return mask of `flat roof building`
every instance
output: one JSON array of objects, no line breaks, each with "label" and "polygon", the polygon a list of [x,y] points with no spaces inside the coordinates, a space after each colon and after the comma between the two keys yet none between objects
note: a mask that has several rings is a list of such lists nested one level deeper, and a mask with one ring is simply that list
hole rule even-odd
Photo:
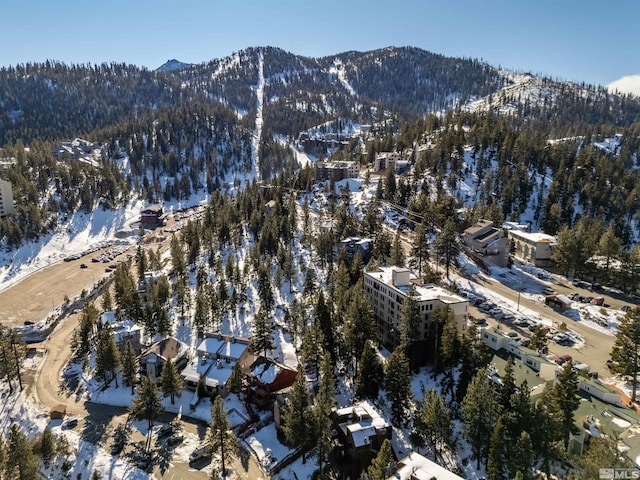
[{"label": "flat roof building", "polygon": [[364,289],[370,300],[372,308],[378,324],[379,333],[384,346],[392,350],[400,343],[400,314],[403,301],[410,294],[415,301],[422,321],[419,327],[419,336],[416,340],[418,344],[422,343],[424,348],[418,347],[419,357],[417,361],[421,364],[425,364],[428,359],[432,358],[436,340],[439,336],[433,331],[432,316],[434,311],[448,309],[451,313],[460,330],[463,330],[468,314],[468,301],[442,288],[432,284],[421,284],[418,279],[409,269],[396,266],[380,267],[364,272]]}]

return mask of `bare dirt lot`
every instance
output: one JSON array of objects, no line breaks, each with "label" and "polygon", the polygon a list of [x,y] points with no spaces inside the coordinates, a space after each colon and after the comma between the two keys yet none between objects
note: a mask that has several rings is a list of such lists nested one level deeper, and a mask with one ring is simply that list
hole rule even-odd
[{"label": "bare dirt lot", "polygon": [[[37,322],[46,319],[55,308],[63,304],[65,300],[65,296],[72,300],[80,295],[83,291],[109,274],[104,270],[110,265],[100,262],[91,262],[92,258],[100,254],[100,250],[72,261],[57,263],[34,273],[8,288],[0,292],[0,324],[4,327],[11,327],[23,325],[25,321]],[[85,264],[87,268],[80,268],[81,264]],[[124,254],[117,258],[124,258]]]}]

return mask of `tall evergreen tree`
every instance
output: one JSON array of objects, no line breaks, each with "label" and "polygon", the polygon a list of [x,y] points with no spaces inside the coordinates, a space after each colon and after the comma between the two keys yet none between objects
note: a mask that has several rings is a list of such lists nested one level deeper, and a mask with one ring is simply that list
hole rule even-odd
[{"label": "tall evergreen tree", "polygon": [[367,476],[369,480],[385,480],[391,476],[393,472],[392,469],[394,460],[393,453],[389,440],[385,439],[382,444],[380,449],[376,456],[367,470]]},{"label": "tall evergreen tree", "polygon": [[275,347],[273,337],[273,325],[268,315],[268,311],[261,307],[254,319],[253,327],[250,338],[249,350],[253,353],[262,355],[266,357],[271,350]]},{"label": "tall evergreen tree", "polygon": [[412,256],[416,258],[418,262],[418,267],[419,275],[422,276],[423,270],[423,266],[426,265],[429,258],[429,240],[427,236],[426,228],[423,222],[419,222],[416,226],[413,236]]},{"label": "tall evergreen tree", "polygon": [[580,404],[580,397],[578,397],[579,388],[579,384],[577,371],[570,362],[567,362],[558,375],[552,390],[551,395],[558,411],[562,438],[564,443],[565,449],[568,448],[570,435],[577,433],[577,429],[575,425],[574,414]]},{"label": "tall evergreen tree", "polygon": [[45,465],[49,465],[50,461],[54,457],[56,448],[56,442],[52,432],[50,428],[46,427],[44,431],[40,440],[40,455]]},{"label": "tall evergreen tree", "polygon": [[121,364],[121,358],[119,349],[115,342],[113,332],[109,324],[105,324],[102,328],[99,335],[96,350],[96,376],[103,380],[105,387],[111,380],[115,380],[116,387],[118,386],[117,377],[117,370]]},{"label": "tall evergreen tree", "polygon": [[147,438],[145,446],[145,451],[149,450],[151,444],[152,430],[155,420],[159,418],[163,412],[163,409],[158,389],[156,385],[147,375],[141,378],[141,385],[137,388],[138,395],[134,399],[132,404],[129,408],[129,415],[139,421],[146,420],[148,428]]},{"label": "tall evergreen tree", "polygon": [[207,431],[207,437],[211,449],[211,453],[218,456],[221,461],[222,477],[226,477],[226,467],[238,453],[238,446],[236,438],[231,429],[224,406],[224,402],[221,396],[217,396],[211,409],[211,416],[212,420]]},{"label": "tall evergreen tree", "polygon": [[283,413],[283,431],[288,442],[302,449],[302,455],[303,463],[306,463],[306,451],[313,446],[313,435],[309,435],[309,425],[313,425],[313,412],[311,408],[310,401],[303,370],[299,369],[288,403],[285,407]]},{"label": "tall evergreen tree", "polygon": [[332,449],[331,439],[332,433],[331,411],[335,404],[335,389],[334,387],[335,379],[331,357],[326,351],[323,355],[321,363],[321,375],[313,410],[318,462],[319,478],[325,478],[324,469]]},{"label": "tall evergreen tree", "polygon": [[315,307],[314,314],[316,322],[318,321],[323,334],[323,345],[326,351],[330,353],[333,362],[335,363],[336,357],[335,327],[332,320],[330,308],[325,302],[324,292],[320,291]]},{"label": "tall evergreen tree", "polygon": [[459,246],[457,242],[456,231],[456,225],[453,218],[448,218],[442,230],[438,236],[435,243],[435,250],[444,263],[447,278],[449,278],[450,267],[457,264],[457,258],[459,251]]},{"label": "tall evergreen tree", "polygon": [[419,443],[427,446],[433,454],[436,460],[442,457],[443,450],[452,445],[453,427],[451,411],[447,406],[444,398],[433,389],[429,388],[425,393],[424,397],[415,414],[414,419],[414,438],[419,439]]},{"label": "tall evergreen tree", "polygon": [[412,285],[403,301],[400,310],[400,323],[399,327],[400,333],[400,343],[408,359],[411,370],[416,370],[419,366],[418,354],[417,350],[420,337],[420,327],[422,322],[422,318],[418,308],[418,303],[416,299],[416,293]]},{"label": "tall evergreen tree", "polygon": [[463,435],[471,447],[472,457],[477,463],[475,468],[479,469],[481,462],[486,462],[489,448],[491,435],[497,418],[497,405],[494,388],[485,368],[481,368],[476,374],[469,385],[467,392],[462,403]]},{"label": "tall evergreen tree", "polygon": [[38,479],[37,466],[37,459],[25,435],[17,424],[13,424],[9,433],[7,466],[6,470],[7,474],[7,478],[19,480],[34,480]]},{"label": "tall evergreen tree", "polygon": [[164,363],[160,378],[160,387],[163,393],[170,396],[172,405],[173,404],[176,396],[180,397],[183,386],[183,380],[171,358]]},{"label": "tall evergreen tree", "polygon": [[507,453],[507,440],[502,415],[498,419],[491,435],[488,454],[487,468],[488,480],[509,480],[508,468],[509,460]]},{"label": "tall evergreen tree", "polygon": [[363,399],[376,399],[384,378],[384,371],[373,342],[367,340],[359,364],[355,380],[355,389],[356,397]]},{"label": "tall evergreen tree", "polygon": [[374,318],[373,311],[368,298],[364,292],[363,281],[359,280],[352,290],[351,301],[348,308],[345,319],[344,332],[344,341],[350,356],[347,360],[349,365],[354,365],[354,371],[357,371],[357,363],[361,356],[367,340],[377,340],[377,331]]},{"label": "tall evergreen tree", "polygon": [[395,426],[399,426],[407,419],[408,411],[410,406],[412,393],[411,392],[409,362],[402,347],[398,346],[388,358],[385,370],[385,388],[387,392],[387,398],[391,405],[391,410],[392,422]]},{"label": "tall evergreen tree", "polygon": [[611,355],[612,362],[611,367],[612,372],[629,377],[632,385],[632,394],[631,398],[632,402],[636,402],[637,384],[636,379],[640,369],[640,307],[633,307],[626,312],[618,327],[614,344],[612,348]]},{"label": "tall evergreen tree", "polygon": [[122,370],[123,380],[125,384],[131,386],[131,394],[135,393],[134,392],[135,385],[138,379],[138,362],[133,348],[130,341],[127,341],[127,345],[122,359]]}]

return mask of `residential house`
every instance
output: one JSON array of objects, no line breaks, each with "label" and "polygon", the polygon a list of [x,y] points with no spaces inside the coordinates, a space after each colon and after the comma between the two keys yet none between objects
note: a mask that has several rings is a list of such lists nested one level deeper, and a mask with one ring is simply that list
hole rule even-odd
[{"label": "residential house", "polygon": [[358,464],[361,469],[367,467],[376,455],[385,439],[391,440],[393,430],[390,422],[382,416],[380,412],[368,401],[362,401],[349,406],[338,408],[333,408],[330,416],[339,441],[343,447],[346,458],[353,464]]},{"label": "residential house", "polygon": [[109,311],[101,314],[99,321],[99,325],[103,328],[107,324],[111,326],[115,342],[118,346],[121,352],[124,352],[129,342],[130,342],[136,355],[140,354],[142,348],[141,345],[141,327],[131,320],[117,320],[115,312]]},{"label": "residential house", "polygon": [[210,389],[214,389],[223,396],[227,393],[226,385],[236,364],[240,363],[242,368],[243,363],[246,363],[251,355],[248,350],[249,341],[246,339],[220,334],[205,337],[196,349],[196,357],[181,373],[187,387],[195,390],[201,377],[206,387]]},{"label": "residential house", "polygon": [[553,247],[556,243],[555,237],[539,232],[532,233],[521,230],[508,230],[508,236],[514,247],[514,255],[519,258],[540,267],[550,266],[552,262],[551,257]]},{"label": "residential house", "polygon": [[100,159],[103,147],[101,144],[78,138],[76,138],[57,147],[52,152],[53,156],[59,161],[71,159],[90,164],[97,167]]},{"label": "residential house", "polygon": [[336,257],[344,249],[348,260],[353,260],[358,252],[360,253],[363,263],[367,264],[372,255],[373,249],[373,240],[368,238],[354,237],[348,237],[341,241],[340,241],[336,247]]},{"label": "residential house", "polygon": [[450,471],[416,452],[412,452],[397,462],[395,468],[395,473],[386,480],[463,480],[463,478],[455,474]]},{"label": "residential house", "polygon": [[269,358],[262,356],[258,356],[247,366],[243,370],[248,385],[247,400],[253,403],[263,409],[270,408],[278,394],[288,389],[294,384],[298,371],[284,364]]},{"label": "residential house", "polygon": [[364,288],[373,308],[373,312],[378,324],[378,329],[383,345],[392,351],[400,342],[400,313],[402,304],[405,298],[410,295],[415,300],[421,319],[416,340],[418,346],[415,350],[419,356],[415,360],[420,364],[426,364],[427,360],[433,358],[433,353],[440,331],[436,332],[432,321],[432,316],[435,311],[448,309],[461,332],[465,327],[468,314],[468,301],[440,287],[430,284],[422,284],[414,274],[408,269],[395,266],[379,267],[364,271]]},{"label": "residential house", "polygon": [[141,354],[140,359],[141,372],[155,380],[161,375],[162,367],[168,360],[172,360],[180,371],[187,363],[189,359],[189,346],[173,337],[168,337],[152,345]]},{"label": "residential house", "polygon": [[166,216],[163,212],[163,207],[160,205],[155,205],[145,208],[141,213],[140,222],[144,228],[154,229],[155,228],[164,225],[166,222]]},{"label": "residential house", "polygon": [[0,179],[0,217],[8,216],[9,215],[15,213],[14,201],[13,200],[12,186],[10,182],[4,179]]},{"label": "residential house", "polygon": [[462,234],[461,239],[464,245],[485,261],[499,267],[504,267],[508,265],[509,257],[510,244],[504,230],[500,228],[496,228],[493,222],[484,219],[479,221],[474,225],[466,229]]}]

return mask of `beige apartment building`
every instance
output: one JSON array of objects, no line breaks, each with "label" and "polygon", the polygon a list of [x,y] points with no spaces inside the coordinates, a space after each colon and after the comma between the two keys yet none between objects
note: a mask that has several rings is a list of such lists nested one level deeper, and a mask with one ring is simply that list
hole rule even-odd
[{"label": "beige apartment building", "polygon": [[442,288],[432,284],[421,284],[416,276],[408,269],[395,266],[375,268],[364,273],[364,289],[371,302],[372,308],[378,324],[378,329],[381,341],[386,348],[393,350],[400,342],[400,314],[403,301],[411,293],[416,301],[422,320],[419,330],[419,337],[418,342],[423,344],[423,348],[418,348],[420,355],[419,362],[424,365],[427,360],[433,358],[433,351],[435,347],[436,337],[431,321],[434,311],[449,308],[460,330],[464,329],[468,313],[468,301]]}]

